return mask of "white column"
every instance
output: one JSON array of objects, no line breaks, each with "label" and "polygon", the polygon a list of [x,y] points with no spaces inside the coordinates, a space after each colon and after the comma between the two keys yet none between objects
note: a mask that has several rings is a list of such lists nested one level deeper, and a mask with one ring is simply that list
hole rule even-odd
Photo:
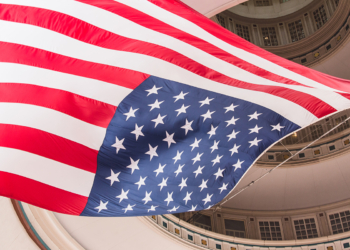
[{"label": "white column", "polygon": [[252,34],[254,38],[254,42],[255,40],[254,44],[256,44],[258,46],[263,46],[262,39],[260,35],[259,28],[258,26],[254,27],[253,26],[252,24],[251,28],[252,26]]},{"label": "white column", "polygon": [[330,9],[329,11],[328,5],[326,0],[324,0],[324,7],[327,15],[327,19],[329,20],[331,16]]},{"label": "white column", "polygon": [[310,35],[311,33],[309,30],[309,28],[307,22],[307,21],[304,15],[303,15],[302,19],[303,29],[304,27],[304,32],[306,37]]},{"label": "white column", "polygon": [[289,35],[287,29],[287,27],[285,23],[282,24],[284,25],[279,25],[278,23],[278,28],[280,36],[281,44],[281,45],[285,45],[289,43],[290,43]]}]

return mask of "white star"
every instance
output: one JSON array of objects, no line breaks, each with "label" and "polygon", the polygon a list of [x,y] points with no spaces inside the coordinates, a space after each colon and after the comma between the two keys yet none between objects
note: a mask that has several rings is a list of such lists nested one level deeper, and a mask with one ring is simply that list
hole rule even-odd
[{"label": "white star", "polygon": [[183,99],[184,101],[184,97],[190,92],[188,92],[184,94],[182,90],[181,93],[179,95],[172,97],[176,99],[174,102],[178,101],[179,99]]},{"label": "white star", "polygon": [[193,151],[194,148],[199,147],[199,142],[203,139],[201,139],[198,141],[196,137],[194,143],[190,145],[192,148],[191,152],[192,151]]},{"label": "white star", "polygon": [[202,169],[206,166],[201,167],[199,165],[197,170],[192,173],[195,173],[196,174],[195,178],[196,178],[198,174],[202,174]]},{"label": "white star", "polygon": [[135,113],[138,109],[138,108],[134,110],[131,106],[130,109],[128,113],[124,113],[123,115],[127,116],[126,121],[131,117],[135,117]]},{"label": "white star", "polygon": [[151,107],[150,111],[151,111],[155,108],[161,109],[160,108],[160,104],[161,104],[165,101],[158,102],[158,99],[156,99],[156,101],[152,104],[147,105]]},{"label": "white star", "polygon": [[128,199],[127,195],[128,195],[129,190],[128,190],[125,192],[122,188],[122,193],[119,195],[115,197],[120,199],[119,202],[119,203],[124,199]]},{"label": "white star", "polygon": [[124,149],[125,151],[125,147],[123,145],[124,139],[126,138],[124,138],[121,140],[118,139],[116,135],[116,140],[115,144],[114,144],[111,146],[116,148],[116,151],[117,155],[120,149]]},{"label": "white star", "polygon": [[211,112],[210,111],[209,109],[206,114],[200,115],[203,117],[204,117],[203,123],[206,119],[210,118],[208,119],[212,119],[211,115],[214,113],[215,113],[215,111]]},{"label": "white star", "polygon": [[168,202],[167,203],[167,207],[172,200],[173,202],[172,194],[173,196],[173,191],[170,195],[169,191],[167,194],[168,196],[164,201]]},{"label": "white star", "polygon": [[154,206],[152,204],[150,209],[148,209],[148,212],[153,211],[157,211],[155,209],[159,206]]},{"label": "white star", "polygon": [[141,199],[146,202],[143,204],[147,204],[149,202],[147,201],[152,201],[152,199],[150,198],[152,191],[148,193],[146,190],[145,194],[145,198]]},{"label": "white star", "polygon": [[215,139],[214,142],[213,146],[210,147],[210,149],[212,149],[211,153],[215,150],[219,149],[218,148],[218,145],[220,141],[216,142],[216,140]]},{"label": "white star", "polygon": [[100,205],[94,209],[98,209],[98,213],[102,210],[108,210],[107,207],[108,201],[104,203],[100,200]]},{"label": "white star", "polygon": [[219,187],[220,193],[221,195],[222,191],[227,190],[228,182],[227,184],[223,183],[223,185],[220,189]]},{"label": "white star", "polygon": [[[209,205],[205,210],[209,210],[213,205]],[[205,204],[204,203],[204,205],[205,205]]]},{"label": "white star", "polygon": [[211,135],[209,136],[209,140],[210,139],[212,135],[216,135],[216,128],[217,130],[218,126],[217,127],[213,127],[213,125],[211,125],[211,129],[207,134]]},{"label": "white star", "polygon": [[193,192],[189,193],[188,191],[186,195],[186,197],[182,200],[185,200],[185,204],[187,205],[187,202],[192,199],[191,198],[190,196],[191,196]]},{"label": "white star", "polygon": [[209,179],[205,181],[204,180],[203,178],[202,180],[202,184],[198,187],[201,188],[200,193],[203,189],[207,188],[207,183]]},{"label": "white star", "polygon": [[170,210],[166,210],[169,212],[176,212],[176,210],[181,206],[175,207],[175,206]]},{"label": "white star", "polygon": [[216,181],[218,177],[223,177],[223,174],[222,174],[225,169],[223,169],[221,170],[219,166],[218,173],[217,171],[214,175],[216,176]]},{"label": "white star", "polygon": [[253,128],[249,129],[250,131],[250,133],[248,134],[255,133],[259,133],[259,130],[263,128],[262,127],[258,127],[258,125],[257,125]]},{"label": "white star", "polygon": [[180,191],[184,188],[182,187],[187,187],[187,186],[186,182],[188,178],[184,179],[182,177],[182,180],[180,184],[177,186],[180,186]]},{"label": "white star", "polygon": [[150,161],[152,160],[153,156],[159,157],[158,156],[158,155],[156,151],[158,147],[159,146],[157,146],[153,148],[149,143],[149,151],[145,152],[147,153],[144,153],[150,155]]},{"label": "white star", "polygon": [[233,137],[235,139],[237,134],[241,132],[240,131],[236,132],[235,131],[234,129],[231,134],[227,135],[227,137],[229,137],[228,141],[230,141]]},{"label": "white star", "polygon": [[233,148],[228,151],[231,151],[231,157],[234,153],[238,153],[238,148],[242,145],[236,146],[238,145],[234,144]]},{"label": "white star", "polygon": [[201,106],[199,107],[202,107],[204,105],[210,105],[210,101],[211,101],[215,98],[209,99],[207,96],[206,99],[202,101],[199,101],[200,104],[201,102]]},{"label": "white star", "polygon": [[147,176],[144,178],[141,177],[143,176],[140,176],[140,180],[134,184],[138,185],[138,191],[142,185],[145,185],[145,181],[147,177]]},{"label": "white star", "polygon": [[186,113],[186,109],[189,107],[190,107],[190,105],[188,106],[184,106],[184,103],[181,108],[174,111],[178,112],[177,116],[178,116],[182,113]]},{"label": "white star", "polygon": [[200,158],[203,154],[204,153],[201,154],[197,153],[196,157],[192,159],[193,161],[193,165],[198,161],[202,160]]},{"label": "white star", "polygon": [[192,205],[192,207],[189,211],[188,209],[188,212],[192,212],[196,210],[197,205],[195,206]]},{"label": "white star", "polygon": [[139,128],[137,124],[135,124],[135,130],[134,130],[130,133],[135,134],[136,138],[136,142],[138,140],[139,136],[144,136],[144,135],[141,130],[143,130],[141,129],[145,126],[144,125],[140,127]]},{"label": "white star", "polygon": [[158,169],[157,169],[154,171],[152,171],[157,173],[156,176],[157,177],[159,173],[163,173],[163,170],[166,165],[165,163],[163,166],[159,163],[159,165]]},{"label": "white star", "polygon": [[111,168],[111,176],[107,177],[106,179],[110,180],[111,182],[110,186],[112,186],[115,181],[120,182],[118,178],[118,177],[121,172],[116,173],[115,174]]},{"label": "white star", "polygon": [[185,129],[185,134],[186,136],[189,130],[193,131],[192,127],[191,126],[193,122],[193,120],[190,122],[188,122],[187,118],[186,120],[186,124],[180,128]]},{"label": "white star", "polygon": [[184,151],[183,150],[180,154],[179,151],[177,151],[177,155],[173,158],[171,159],[175,160],[174,164],[179,160],[181,160],[181,156]]},{"label": "white star", "polygon": [[240,119],[240,118],[235,119],[233,115],[231,119],[231,120],[224,121],[228,124],[227,125],[226,127],[228,127],[230,125],[236,125],[236,121]]},{"label": "white star", "polygon": [[258,116],[262,114],[263,113],[259,113],[259,115],[256,110],[255,113],[251,115],[247,115],[250,117],[249,121],[253,119],[254,119],[258,120]]},{"label": "white star", "polygon": [[223,108],[226,109],[225,113],[229,112],[230,111],[234,111],[235,108],[239,106],[240,105],[235,105],[235,107],[232,103],[230,106],[226,107]]},{"label": "white star", "polygon": [[211,202],[211,198],[213,195],[213,194],[209,196],[209,195],[208,193],[206,198],[201,201],[204,201],[205,202],[204,205],[209,202]]},{"label": "white star", "polygon": [[148,93],[147,97],[148,96],[152,94],[158,94],[158,90],[162,88],[162,87],[157,88],[155,85],[154,85],[152,89],[144,90],[148,92]]},{"label": "white star", "polygon": [[155,122],[155,128],[156,128],[158,124],[164,124],[163,120],[167,115],[162,116],[159,114],[158,113],[158,117],[150,121]]},{"label": "white star", "polygon": [[176,177],[175,175],[176,178],[178,174],[182,172],[182,168],[183,168],[185,164],[181,165],[179,163],[179,165],[178,169],[173,173],[176,173]]},{"label": "white star", "polygon": [[166,183],[168,179],[168,178],[165,179],[163,178],[161,183],[157,185],[160,186],[160,192],[164,186],[167,186],[167,183]]},{"label": "white star", "polygon": [[213,167],[216,163],[220,163],[220,161],[223,156],[224,155],[221,156],[217,155],[217,156],[213,161],[212,159],[213,165]]},{"label": "white star", "polygon": [[249,144],[250,142],[250,147],[249,148],[253,146],[258,146],[258,142],[262,141],[262,139],[258,140],[257,137],[252,141],[248,141]]},{"label": "white star", "polygon": [[131,170],[131,174],[133,174],[134,170],[137,170],[135,169],[139,170],[138,164],[139,160],[135,161],[130,157],[131,164],[126,167],[126,168],[130,168]]},{"label": "white star", "polygon": [[280,123],[276,124],[278,125],[269,125],[274,128],[270,131],[278,130],[280,132],[282,128],[286,127],[284,126],[280,126]]},{"label": "white star", "polygon": [[125,214],[127,211],[133,211],[133,207],[137,204],[134,204],[132,207],[129,203],[127,207],[128,208],[124,208],[121,210],[125,210]]},{"label": "white star", "polygon": [[167,131],[166,132],[166,138],[162,140],[168,143],[168,147],[169,149],[172,143],[176,144],[176,143],[173,138],[175,133],[174,133],[170,135],[169,135]]},{"label": "white star", "polygon": [[235,171],[239,168],[240,170],[242,163],[243,165],[244,161],[241,161],[238,159],[237,163],[232,166],[235,167],[234,171]]}]

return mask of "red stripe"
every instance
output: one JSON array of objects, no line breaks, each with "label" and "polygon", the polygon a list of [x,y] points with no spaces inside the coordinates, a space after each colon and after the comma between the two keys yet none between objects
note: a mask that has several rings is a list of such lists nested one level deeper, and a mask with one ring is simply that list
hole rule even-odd
[{"label": "red stripe", "polygon": [[[133,89],[143,82],[150,75],[135,71],[77,59],[64,56],[49,52],[36,54],[37,50],[31,47],[18,45],[14,48],[2,47],[4,43],[0,46],[1,61],[19,63],[53,70],[66,73],[95,79]],[[123,38],[118,36],[114,36],[89,24],[66,15],[48,10],[15,5],[0,4],[0,19],[4,20],[30,24],[50,29],[77,39],[82,38],[84,42],[91,43],[99,41],[99,45],[103,45],[105,37],[109,45],[118,44]],[[108,38],[109,34],[113,36]],[[107,48],[109,46],[101,46]]]},{"label": "red stripe", "polygon": [[325,85],[341,91],[350,92],[350,81],[334,77],[314,70],[280,57],[269,52],[245,40],[220,26],[201,14],[195,11],[180,1],[178,0],[147,0],[154,4],[191,22],[197,25],[209,33],[231,45],[263,58],[289,70]]},{"label": "red stripe", "polygon": [[135,71],[102,64],[94,63],[69,57],[46,51],[23,45],[4,42],[0,42],[0,62],[8,62],[21,64],[43,68],[65,73],[94,79],[114,84],[128,88],[135,88],[150,76],[149,75]]},{"label": "red stripe", "polygon": [[0,102],[22,103],[45,107],[61,112],[91,124],[102,127],[107,128],[111,119],[112,119],[116,110],[116,107],[111,105],[62,90],[43,87],[34,85],[17,83],[0,83]]},{"label": "red stripe", "polygon": [[341,95],[346,98],[350,100],[350,93],[338,93]]},{"label": "red stripe", "polygon": [[0,124],[0,146],[5,147],[12,148],[32,153],[38,155],[93,173],[96,173],[97,165],[97,159],[98,151],[89,148],[77,143],[50,133],[27,127],[15,125],[4,124]]},{"label": "red stripe", "polygon": [[[14,15],[7,15],[8,11],[12,10],[12,8],[5,12],[0,12],[0,18],[4,18],[25,23],[29,23],[53,30],[72,37],[84,42],[88,42],[101,47],[118,50],[128,51],[147,55],[159,58],[168,61],[194,73],[217,82],[245,89],[258,91],[274,95],[291,101],[303,107],[319,118],[336,110],[331,106],[310,95],[281,87],[269,86],[262,86],[239,81],[226,76],[202,65],[172,50],[159,46],[139,41],[121,37],[117,35],[93,26],[75,18],[59,13],[46,10],[29,7],[14,6],[17,8],[25,8]],[[8,60],[19,61],[13,56],[16,55],[21,57],[23,53],[27,55],[30,53],[35,54],[35,62],[37,62],[37,57],[41,58],[45,61],[48,56],[46,53],[52,53],[29,47],[26,47],[20,54],[17,49],[9,53]],[[115,2],[112,3],[108,0],[103,0],[109,3],[107,7],[117,11]],[[320,109],[315,105],[319,102],[324,109]],[[56,60],[50,62],[56,64]],[[63,30],[62,27],[68,27]]]},{"label": "red stripe", "polygon": [[207,53],[231,64],[261,77],[277,82],[293,85],[299,85],[304,86],[304,85],[289,79],[280,76],[260,68],[228,53],[221,49],[205,41],[173,27],[155,18],[137,10],[120,3],[118,3],[113,0],[104,0],[96,2],[92,2],[89,0],[78,0],[78,1],[98,7],[106,10],[121,16],[147,28],[167,35],[175,38],[193,46]]},{"label": "red stripe", "polygon": [[88,200],[88,197],[86,197],[71,193],[33,180],[28,178],[5,172],[0,171],[0,195],[10,198],[23,201],[45,209],[60,213],[63,213],[73,215],[80,215],[82,211],[83,211]]}]

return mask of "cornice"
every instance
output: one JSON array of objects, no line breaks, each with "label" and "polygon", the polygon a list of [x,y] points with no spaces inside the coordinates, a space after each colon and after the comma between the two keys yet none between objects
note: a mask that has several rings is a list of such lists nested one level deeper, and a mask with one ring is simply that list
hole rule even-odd
[{"label": "cornice", "polygon": [[322,2],[318,1],[313,1],[304,7],[290,14],[278,17],[272,18],[255,18],[247,17],[240,15],[239,15],[228,10],[223,11],[222,13],[228,16],[233,18],[234,20],[245,23],[256,24],[277,24],[281,22],[285,22],[292,21],[296,18],[303,15],[303,14],[308,12],[316,8],[321,5],[322,5]]},{"label": "cornice", "polygon": [[11,199],[12,204],[20,221],[28,234],[32,240],[33,240],[40,250],[45,250],[49,249],[54,250],[85,250],[80,244],[76,242],[73,238],[62,226],[51,211],[50,211]]},{"label": "cornice", "polygon": [[[350,1],[344,0],[340,0],[339,4],[329,20],[324,24],[322,28],[314,32],[314,33],[299,41],[285,45],[271,47],[261,46],[268,51],[284,58],[291,59],[306,55],[322,46],[328,42],[336,35],[343,26],[349,16],[350,10]],[[303,17],[304,14],[310,12],[323,4],[323,1],[313,1],[313,2],[301,9],[291,14],[277,18],[265,19],[257,19],[244,17],[233,13],[227,10],[222,13],[238,22],[248,25],[258,24],[259,26],[270,25],[277,26],[281,23],[286,23],[294,21]],[[334,50],[326,54],[332,54]]]},{"label": "cornice", "polygon": [[262,47],[272,53],[288,59],[291,59],[305,55],[317,49],[325,44],[336,35],[343,26],[349,16],[350,10],[350,1],[339,1],[339,5],[335,11],[332,16],[323,26],[323,27],[311,35],[297,42],[281,46],[273,47]]}]

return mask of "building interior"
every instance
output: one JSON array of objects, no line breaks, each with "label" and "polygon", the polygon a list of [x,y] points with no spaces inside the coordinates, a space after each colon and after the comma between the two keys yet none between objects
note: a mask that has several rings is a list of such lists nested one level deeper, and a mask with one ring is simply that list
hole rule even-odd
[{"label": "building interior", "polygon": [[[0,199],[1,206],[0,249],[87,249],[91,250],[110,249],[150,249],[155,250],[198,249],[249,250],[285,249],[290,250],[350,250],[350,170],[349,166],[350,158],[350,122],[341,123],[350,116],[350,109],[328,117],[291,135],[269,148],[250,169],[232,193],[228,195],[226,202],[220,206],[198,212],[192,212],[145,217],[106,218],[78,217],[55,213],[21,202],[2,197]],[[350,0],[182,0],[188,5],[231,32],[264,49],[283,58],[338,78],[350,79]],[[309,144],[336,126],[338,127],[313,144]],[[230,197],[250,184],[250,186],[236,196]],[[255,183],[259,177],[273,169],[274,170]],[[293,155],[292,159],[275,168]]]}]

